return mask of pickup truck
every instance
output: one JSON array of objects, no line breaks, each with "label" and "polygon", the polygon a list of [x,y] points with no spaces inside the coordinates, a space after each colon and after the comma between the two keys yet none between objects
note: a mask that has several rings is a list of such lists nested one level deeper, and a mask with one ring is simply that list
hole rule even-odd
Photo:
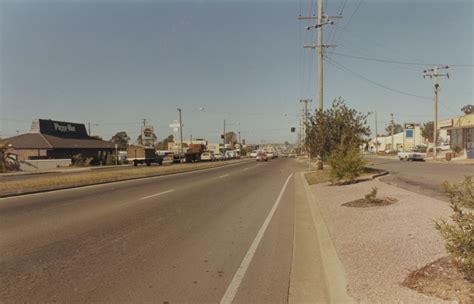
[{"label": "pickup truck", "polygon": [[402,161],[402,160],[413,161],[418,160],[423,161],[426,156],[426,154],[415,150],[411,151],[402,151],[397,153],[398,158]]}]

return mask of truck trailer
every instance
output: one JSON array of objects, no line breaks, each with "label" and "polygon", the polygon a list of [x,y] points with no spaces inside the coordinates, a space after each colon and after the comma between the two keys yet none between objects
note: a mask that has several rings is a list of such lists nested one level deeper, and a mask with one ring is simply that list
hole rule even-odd
[{"label": "truck trailer", "polygon": [[127,148],[127,160],[135,166],[139,164],[145,164],[149,167],[152,163],[156,163],[162,166],[163,162],[163,156],[157,154],[155,148],[138,145],[132,145]]}]

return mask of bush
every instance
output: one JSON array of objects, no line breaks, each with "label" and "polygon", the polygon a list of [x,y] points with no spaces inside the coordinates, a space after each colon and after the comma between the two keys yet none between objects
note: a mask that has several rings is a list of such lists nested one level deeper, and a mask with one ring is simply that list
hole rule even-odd
[{"label": "bush", "polygon": [[331,153],[328,162],[331,168],[330,174],[333,181],[339,183],[353,183],[357,177],[358,177],[364,172],[364,168],[365,162],[360,152],[359,148],[354,145],[347,146],[343,144],[338,144],[335,148]]},{"label": "bush", "polygon": [[367,194],[365,195],[365,199],[369,202],[376,202],[378,201],[377,196],[378,191],[377,187],[373,187],[371,191]]},{"label": "bush", "polygon": [[435,224],[437,228],[446,241],[445,245],[447,250],[454,259],[459,267],[465,274],[467,279],[474,281],[474,215],[472,211],[474,208],[474,182],[472,177],[466,177],[462,183],[454,184],[445,182],[443,186],[450,199],[450,205],[454,213],[451,215],[452,223],[449,223],[445,220],[438,220]]},{"label": "bush", "polygon": [[458,146],[455,146],[453,149],[454,152],[456,153],[460,153],[462,150],[462,148]]}]

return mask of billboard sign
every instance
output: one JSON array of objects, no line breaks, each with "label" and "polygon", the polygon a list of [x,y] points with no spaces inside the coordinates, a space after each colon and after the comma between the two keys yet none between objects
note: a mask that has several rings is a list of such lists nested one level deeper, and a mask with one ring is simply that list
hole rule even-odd
[{"label": "billboard sign", "polygon": [[147,125],[142,127],[142,144],[146,146],[150,146],[154,144],[154,130],[153,126]]},{"label": "billboard sign", "polygon": [[40,133],[44,134],[58,137],[62,138],[81,139],[85,139],[89,138],[85,125],[76,123],[58,121],[39,119],[38,121]]}]

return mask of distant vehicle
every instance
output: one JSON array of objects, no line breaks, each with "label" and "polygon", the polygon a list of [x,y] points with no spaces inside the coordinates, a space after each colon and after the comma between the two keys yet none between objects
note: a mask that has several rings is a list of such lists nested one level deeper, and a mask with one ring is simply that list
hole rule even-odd
[{"label": "distant vehicle", "polygon": [[135,166],[139,164],[145,164],[149,166],[153,163],[157,163],[162,166],[163,162],[163,156],[157,154],[154,148],[137,145],[132,145],[127,148],[127,160]]},{"label": "distant vehicle", "polygon": [[184,155],[184,156],[186,163],[188,163],[197,162],[201,160],[201,155],[205,149],[205,145],[201,144],[191,144],[186,151]]},{"label": "distant vehicle", "polygon": [[250,157],[254,158],[257,157],[258,153],[258,152],[259,151],[255,150],[250,153]]},{"label": "distant vehicle", "polygon": [[232,159],[236,158],[236,156],[235,151],[229,150],[231,151],[226,151],[224,155],[225,155],[225,159]]},{"label": "distant vehicle", "polygon": [[273,159],[275,155],[273,152],[266,152],[266,156],[270,159]]},{"label": "distant vehicle", "polygon": [[256,157],[256,161],[268,161],[268,157],[266,153],[259,153]]},{"label": "distant vehicle", "polygon": [[416,150],[412,150],[414,151],[404,151],[398,152],[398,154],[397,155],[400,160],[413,161],[417,160],[422,161],[425,159],[426,155],[425,153],[422,153]]},{"label": "distant vehicle", "polygon": [[214,161],[215,159],[214,154],[210,152],[203,152],[201,155],[201,161]]},{"label": "distant vehicle", "polygon": [[216,161],[223,160],[224,160],[224,158],[223,154],[219,152],[220,153],[216,153],[215,152],[214,157]]},{"label": "distant vehicle", "polygon": [[444,143],[439,146],[437,146],[437,150],[440,149],[438,150],[445,151],[450,151],[451,149],[450,145],[446,143]]}]

